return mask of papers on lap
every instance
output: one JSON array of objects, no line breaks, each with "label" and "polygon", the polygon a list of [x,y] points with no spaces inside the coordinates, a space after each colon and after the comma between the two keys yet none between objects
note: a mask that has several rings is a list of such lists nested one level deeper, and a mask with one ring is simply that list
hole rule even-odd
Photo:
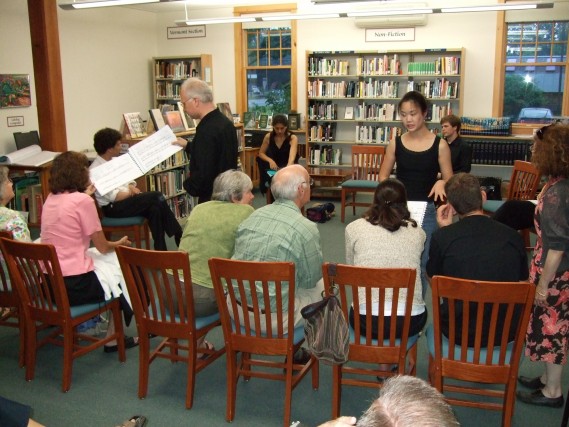
[{"label": "papers on lap", "polygon": [[39,145],[31,145],[31,146],[18,150],[0,157],[0,164],[8,165],[12,164],[28,166],[40,166],[53,160],[60,153],[48,151],[43,151]]},{"label": "papers on lap", "polygon": [[100,194],[106,194],[110,191],[143,175],[158,164],[182,149],[182,147],[171,143],[177,139],[169,126],[165,126],[145,139],[130,147],[126,153],[107,162],[91,170],[90,173],[91,180]]},{"label": "papers on lap", "polygon": [[427,202],[419,201],[408,201],[407,203],[411,216],[411,218],[415,220],[419,226],[422,226],[427,206]]}]

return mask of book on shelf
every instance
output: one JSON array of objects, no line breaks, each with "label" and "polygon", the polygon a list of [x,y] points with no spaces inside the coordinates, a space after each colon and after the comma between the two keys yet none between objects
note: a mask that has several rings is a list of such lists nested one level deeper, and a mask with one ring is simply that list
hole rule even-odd
[{"label": "book on shelf", "polygon": [[349,120],[355,119],[354,118],[354,107],[352,106],[347,106],[345,110],[344,119]]},{"label": "book on shelf", "polygon": [[263,129],[267,128],[268,124],[269,116],[266,114],[261,114],[259,118],[259,129]]},{"label": "book on shelf", "polygon": [[107,194],[108,192],[145,174],[158,164],[181,150],[181,146],[172,144],[177,138],[169,126],[166,126],[129,148],[128,152],[109,161],[95,168],[90,170],[91,180],[97,190],[100,194]]},{"label": "book on shelf", "polygon": [[158,130],[167,125],[165,124],[164,118],[160,109],[150,109],[149,111],[149,115],[152,121],[155,130]]},{"label": "book on shelf", "polygon": [[165,121],[169,126],[173,132],[182,132],[186,130],[183,122],[181,113],[177,110],[172,110],[174,111],[169,111],[164,114]]},{"label": "book on shelf", "polygon": [[227,102],[223,102],[221,103],[217,103],[217,106],[221,113],[223,113],[233,124],[233,116],[231,111],[230,104]]},{"label": "book on shelf", "polygon": [[195,128],[195,124],[190,116],[186,114],[183,103],[179,101],[177,103],[178,110],[180,113],[183,125],[186,131],[192,129],[190,128]]},{"label": "book on shelf", "polygon": [[144,122],[139,112],[134,112],[132,113],[124,113],[123,115],[128,131],[132,138],[142,137],[147,135],[146,131],[146,127]]},{"label": "book on shelf", "polygon": [[245,128],[255,128],[256,126],[255,120],[255,116],[254,112],[246,111],[243,116],[243,123]]},{"label": "book on shelf", "polygon": [[40,166],[53,160],[60,153],[44,150],[43,151],[39,145],[31,145],[31,146],[0,156],[0,164],[5,165],[9,165]]},{"label": "book on shelf", "polygon": [[408,201],[407,203],[411,218],[415,220],[419,226],[422,226],[427,206],[427,202],[421,201]]},{"label": "book on shelf", "polygon": [[298,113],[289,113],[288,116],[288,129],[291,130],[298,130],[300,127],[300,114]]}]

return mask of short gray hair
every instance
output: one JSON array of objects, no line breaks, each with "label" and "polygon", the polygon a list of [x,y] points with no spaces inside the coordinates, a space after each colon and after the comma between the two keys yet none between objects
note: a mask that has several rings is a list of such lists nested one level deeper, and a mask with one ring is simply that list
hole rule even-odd
[{"label": "short gray hair", "polygon": [[249,176],[239,170],[227,170],[216,177],[213,184],[212,200],[232,202],[234,200],[241,201],[245,192],[252,190],[252,182]]},{"label": "short gray hair", "polygon": [[387,380],[380,391],[380,395],[358,421],[357,427],[375,427],[379,426],[386,427],[414,427],[419,424],[426,427],[451,427],[460,426],[450,406],[444,399],[443,395],[423,380],[413,376],[395,376]]},{"label": "short gray hair", "polygon": [[277,171],[272,180],[271,187],[271,191],[275,199],[281,198],[291,200],[296,200],[298,196],[298,188],[301,184],[306,182],[306,179],[302,172],[303,167],[295,164],[296,165],[291,165]]},{"label": "short gray hair", "polygon": [[9,168],[5,166],[0,166],[0,199],[4,198],[3,190],[5,182],[9,179]]},{"label": "short gray hair", "polygon": [[188,79],[182,84],[181,89],[186,95],[187,99],[197,98],[204,103],[213,103],[213,93],[211,87],[204,81],[197,78],[193,77]]}]

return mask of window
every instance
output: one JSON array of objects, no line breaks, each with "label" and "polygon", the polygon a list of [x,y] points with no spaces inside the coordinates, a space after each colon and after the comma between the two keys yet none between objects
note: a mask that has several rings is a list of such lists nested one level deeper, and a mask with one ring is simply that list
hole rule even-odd
[{"label": "window", "polygon": [[563,109],[564,86],[567,63],[567,49],[569,21],[551,21],[549,22],[528,22],[508,23],[507,28],[504,71],[503,115],[512,117],[513,121],[538,123],[543,122],[549,122],[552,117],[567,114]]},{"label": "window", "polygon": [[247,111],[272,114],[281,113],[288,113],[291,109],[291,74],[292,58],[291,27],[279,27],[277,28],[256,28],[243,30],[244,44],[246,48],[243,52],[245,56],[246,96],[246,105]]}]

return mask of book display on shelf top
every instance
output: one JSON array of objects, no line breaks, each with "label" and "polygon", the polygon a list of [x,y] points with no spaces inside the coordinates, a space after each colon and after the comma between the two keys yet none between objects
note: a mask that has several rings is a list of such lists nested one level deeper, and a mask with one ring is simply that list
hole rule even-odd
[{"label": "book display on shelf top", "polygon": [[465,55],[464,48],[450,49],[434,49],[399,51],[324,51],[318,52],[306,51],[307,80],[307,123],[306,130],[307,154],[310,164],[322,166],[347,167],[351,164],[351,152],[350,145],[371,143],[376,144],[388,144],[404,131],[397,110],[398,103],[406,92],[413,90],[423,93],[429,102],[430,108],[427,117],[427,126],[436,134],[439,130],[441,117],[451,113],[460,116],[462,112],[463,75]]}]

